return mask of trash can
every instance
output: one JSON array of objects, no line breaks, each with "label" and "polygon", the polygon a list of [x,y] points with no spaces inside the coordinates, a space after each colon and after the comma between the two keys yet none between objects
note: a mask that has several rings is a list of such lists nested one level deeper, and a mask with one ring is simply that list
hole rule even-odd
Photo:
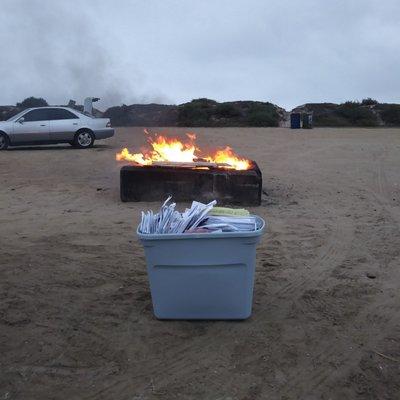
[{"label": "trash can", "polygon": [[256,246],[264,232],[265,222],[260,217],[256,217],[257,230],[253,231],[227,232],[219,233],[147,234],[137,233],[144,247],[154,312],[155,316],[160,319],[245,319],[251,316],[256,253]]}]

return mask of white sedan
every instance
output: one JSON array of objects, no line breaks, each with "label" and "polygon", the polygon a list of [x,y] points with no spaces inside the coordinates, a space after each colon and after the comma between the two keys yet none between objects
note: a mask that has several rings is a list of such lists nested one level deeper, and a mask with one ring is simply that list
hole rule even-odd
[{"label": "white sedan", "polygon": [[5,150],[9,146],[54,144],[57,143],[68,143],[79,148],[88,148],[92,146],[95,140],[108,138],[114,136],[114,131],[108,118],[96,118],[79,112],[73,109],[65,107],[41,107],[27,109],[5,121],[0,122],[0,150]]}]

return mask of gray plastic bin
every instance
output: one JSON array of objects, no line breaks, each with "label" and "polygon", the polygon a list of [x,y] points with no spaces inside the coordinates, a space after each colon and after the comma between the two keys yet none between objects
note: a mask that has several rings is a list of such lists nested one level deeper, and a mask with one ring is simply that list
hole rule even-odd
[{"label": "gray plastic bin", "polygon": [[257,217],[257,230],[250,232],[230,233],[174,234],[160,234],[154,235],[137,233],[144,247],[154,311],[155,316],[160,319],[246,319],[251,315],[255,266],[256,246],[259,241],[266,225],[263,219]]}]

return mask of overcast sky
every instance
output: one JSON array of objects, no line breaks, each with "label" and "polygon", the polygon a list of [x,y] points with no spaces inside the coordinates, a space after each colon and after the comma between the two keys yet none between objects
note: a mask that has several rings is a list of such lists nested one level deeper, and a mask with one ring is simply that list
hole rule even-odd
[{"label": "overcast sky", "polygon": [[123,104],[157,102],[177,104],[201,97],[208,97],[219,101],[242,100],[270,101],[288,109],[306,102],[341,102],[345,100],[372,97],[382,101],[400,103],[400,0],[325,1],[245,0],[87,0],[83,1],[41,0],[0,0],[0,7],[0,104],[13,104],[30,95],[43,97],[53,104],[65,103],[71,98],[80,102],[88,95],[102,97],[99,108]]}]

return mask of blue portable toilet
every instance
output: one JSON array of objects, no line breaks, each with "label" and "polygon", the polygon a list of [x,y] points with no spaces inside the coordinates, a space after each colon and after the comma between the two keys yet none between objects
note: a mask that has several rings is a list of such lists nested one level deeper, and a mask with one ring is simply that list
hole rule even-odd
[{"label": "blue portable toilet", "polygon": [[290,116],[290,125],[291,129],[300,129],[301,127],[301,113],[291,113]]}]

